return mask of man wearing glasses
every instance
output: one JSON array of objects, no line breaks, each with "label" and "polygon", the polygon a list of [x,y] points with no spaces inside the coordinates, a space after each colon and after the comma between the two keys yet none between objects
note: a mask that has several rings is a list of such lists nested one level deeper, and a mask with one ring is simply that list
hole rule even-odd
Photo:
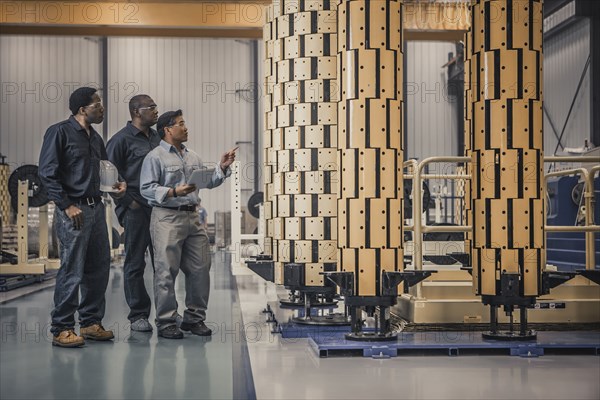
[{"label": "man wearing glasses", "polygon": [[120,223],[125,229],[125,260],[123,265],[125,298],[130,309],[128,316],[133,331],[149,332],[153,330],[148,320],[151,308],[151,301],[144,283],[145,257],[146,248],[150,248],[150,255],[153,263],[153,253],[151,243],[149,227],[151,212],[151,208],[140,192],[140,182],[139,178],[143,160],[148,153],[159,145],[161,139],[156,131],[151,128],[158,120],[158,107],[150,96],[143,94],[132,97],[129,103],[130,121],[107,142],[108,159],[117,167],[119,173],[128,183],[127,190],[123,198],[116,202],[115,210]]},{"label": "man wearing glasses", "polygon": [[[188,132],[181,110],[165,112],[158,120],[157,128],[162,140],[159,145],[147,155],[143,162],[140,179],[141,193],[153,207],[150,226],[155,259],[154,290],[158,336],[171,339],[179,339],[183,337],[182,330],[201,336],[209,336],[212,332],[204,323],[209,296],[210,282],[209,274],[211,262],[208,237],[206,231],[199,223],[196,208],[199,201],[198,191],[195,185],[188,183],[193,171],[205,167],[198,155],[182,144],[188,140]],[[229,168],[235,158],[235,149],[223,154],[207,187],[212,188],[219,186],[231,172]],[[186,309],[179,329],[176,324],[177,304],[175,293],[175,280],[180,269],[185,275],[186,296],[185,301]]]},{"label": "man wearing glasses", "polygon": [[[53,335],[53,345],[64,347],[78,347],[84,345],[84,339],[104,341],[113,339],[113,333],[104,329],[102,323],[105,311],[105,293],[109,279],[110,251],[104,205],[101,198],[100,183],[100,160],[107,160],[107,153],[102,139],[91,125],[103,122],[104,109],[95,88],[83,87],[74,91],[69,98],[69,107],[72,113],[69,119],[49,127],[45,134],[39,160],[39,175],[45,186],[49,197],[56,205],[54,220],[60,245],[60,268],[56,278],[51,331]],[[115,183],[113,197],[118,198],[126,192],[126,183]],[[74,331],[76,310],[79,315],[80,337]],[[78,294],[81,287],[81,302]]]}]

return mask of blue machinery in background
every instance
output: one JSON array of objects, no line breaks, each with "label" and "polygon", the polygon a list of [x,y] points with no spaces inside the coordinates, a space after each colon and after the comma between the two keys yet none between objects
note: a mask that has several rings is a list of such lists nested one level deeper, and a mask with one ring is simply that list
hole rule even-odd
[{"label": "blue machinery in background", "polygon": [[[580,182],[579,176],[564,176],[549,179],[547,186],[547,226],[578,226],[584,224],[584,213],[589,211],[584,207],[584,182]],[[586,268],[586,253],[585,232],[547,232],[547,264],[556,265],[559,271],[574,271]],[[596,177],[594,181],[594,200],[593,205],[594,225],[600,225],[600,178]],[[597,269],[600,259],[600,233],[594,233],[595,251],[595,266]]]}]

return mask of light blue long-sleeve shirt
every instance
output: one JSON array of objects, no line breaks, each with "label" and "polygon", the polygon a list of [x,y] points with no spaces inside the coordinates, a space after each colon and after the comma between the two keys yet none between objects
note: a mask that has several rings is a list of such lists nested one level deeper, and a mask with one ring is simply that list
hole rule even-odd
[{"label": "light blue long-sleeve shirt", "polygon": [[179,151],[172,145],[162,140],[158,146],[147,154],[142,164],[140,176],[140,192],[151,206],[176,207],[184,205],[197,205],[199,201],[198,190],[184,196],[168,197],[169,190],[177,186],[188,183],[193,171],[209,167],[214,167],[215,171],[207,188],[213,188],[221,185],[226,178],[232,174],[229,167],[225,175],[217,162],[216,166],[204,164],[196,153],[182,145],[183,151]]}]

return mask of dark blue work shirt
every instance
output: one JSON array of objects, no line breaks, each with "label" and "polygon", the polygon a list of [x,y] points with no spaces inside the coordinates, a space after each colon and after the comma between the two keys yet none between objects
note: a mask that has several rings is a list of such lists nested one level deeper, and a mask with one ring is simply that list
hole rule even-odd
[{"label": "dark blue work shirt", "polygon": [[68,120],[63,121],[49,127],[45,134],[39,158],[39,175],[47,190],[49,199],[53,201],[62,210],[75,203],[77,199],[101,196],[100,185],[100,160],[107,160],[107,153],[101,136],[91,126],[89,138],[86,131],[72,115]]},{"label": "dark blue work shirt", "polygon": [[129,121],[124,128],[119,131],[108,141],[107,146],[108,159],[117,167],[119,174],[127,183],[127,191],[123,198],[116,200],[116,213],[120,220],[124,212],[134,200],[142,206],[149,206],[146,200],[140,193],[140,173],[142,164],[145,157],[151,150],[158,146],[161,140],[156,130],[150,128],[148,137],[138,129]]}]

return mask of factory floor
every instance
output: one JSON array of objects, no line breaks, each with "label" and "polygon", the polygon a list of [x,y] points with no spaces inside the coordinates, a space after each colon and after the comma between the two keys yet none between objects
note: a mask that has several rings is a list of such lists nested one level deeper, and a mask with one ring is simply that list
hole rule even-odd
[{"label": "factory floor", "polygon": [[[306,339],[282,339],[278,334],[271,334],[262,311],[268,301],[276,301],[279,289],[242,267],[231,268],[229,255],[218,251],[213,259],[211,296],[207,321],[214,333],[210,339],[187,335],[183,340],[169,340],[157,337],[156,332],[131,334],[126,317],[127,307],[124,299],[121,267],[112,266],[104,327],[114,330],[116,338],[111,342],[89,342],[81,349],[64,349],[51,346],[49,327],[53,288],[46,288],[19,298],[5,301],[0,307],[0,399],[145,399],[161,399],[375,399],[600,399],[600,356],[543,356],[535,359],[506,356],[403,356],[380,360],[368,358],[319,358],[309,347]],[[183,279],[179,279],[177,294],[181,308],[184,297]],[[151,287],[151,274],[147,273],[147,286]]]}]

